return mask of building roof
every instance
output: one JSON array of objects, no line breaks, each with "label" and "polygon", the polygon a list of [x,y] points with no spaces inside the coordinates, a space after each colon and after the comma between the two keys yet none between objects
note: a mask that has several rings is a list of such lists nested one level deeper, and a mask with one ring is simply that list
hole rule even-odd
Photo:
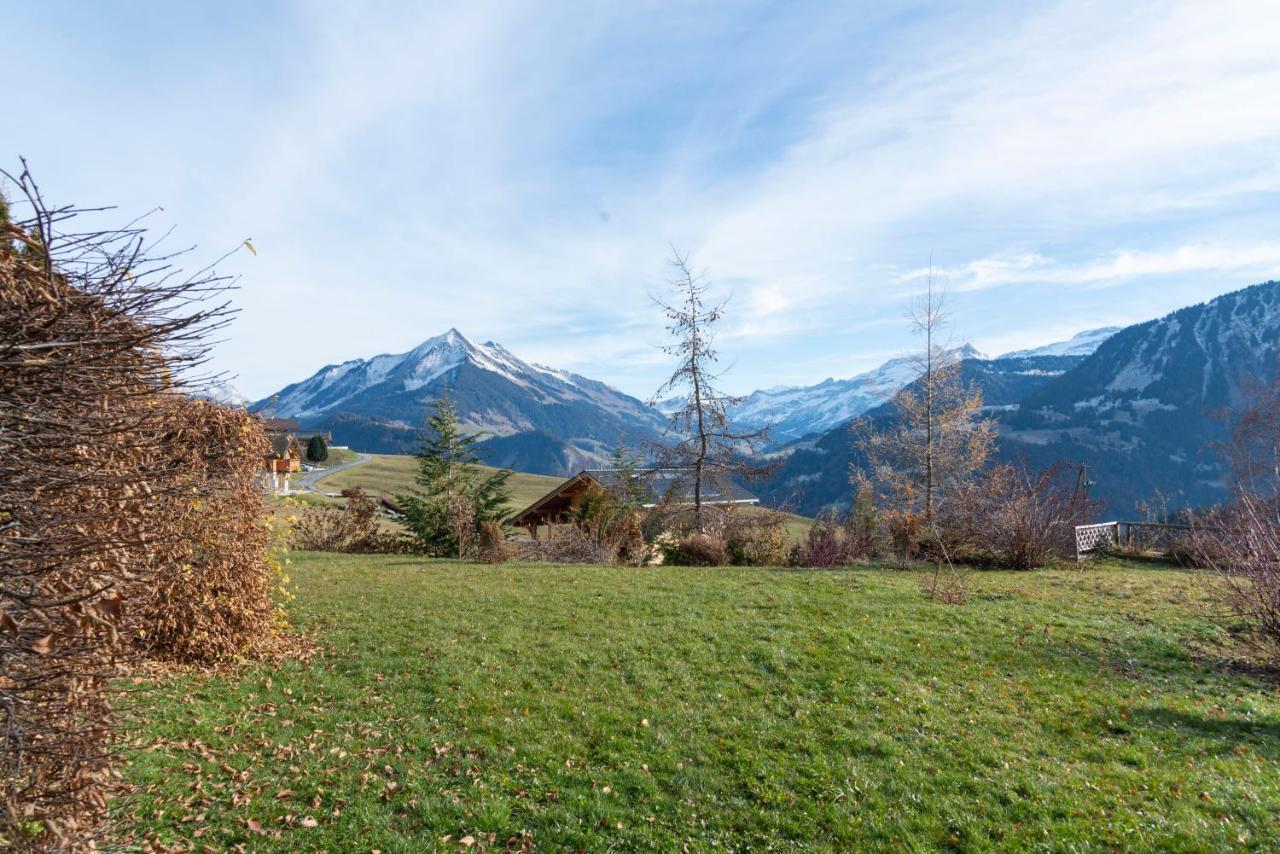
[{"label": "building roof", "polygon": [[262,420],[263,429],[268,432],[289,432],[296,431],[300,426],[298,419],[264,417]]},{"label": "building roof", "polygon": [[[616,469],[587,469],[568,479],[520,512],[509,518],[511,524],[525,524],[566,511],[572,503],[573,493],[591,482],[608,490],[621,486],[623,471]],[[679,505],[687,505],[693,502],[692,470],[688,469],[661,468],[640,471],[633,476],[642,490],[641,498],[645,507],[652,507],[665,499]],[[744,488],[726,479],[722,483],[704,479],[702,487],[703,503],[714,505],[741,504],[756,504],[759,499]]]},{"label": "building roof", "polygon": [[272,453],[282,457],[289,451],[294,440],[292,434],[281,432],[273,432],[268,435],[268,438]]}]

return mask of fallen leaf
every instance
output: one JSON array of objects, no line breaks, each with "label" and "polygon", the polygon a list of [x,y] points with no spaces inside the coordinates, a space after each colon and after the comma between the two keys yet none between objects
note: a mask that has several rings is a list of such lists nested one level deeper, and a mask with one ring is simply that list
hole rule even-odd
[{"label": "fallen leaf", "polygon": [[318,826],[318,821],[314,817],[306,816],[301,819],[299,823],[302,827],[313,828]]},{"label": "fallen leaf", "polygon": [[31,648],[33,652],[42,655],[48,655],[52,650],[53,635],[49,634],[38,639],[32,643]]},{"label": "fallen leaf", "polygon": [[475,842],[474,836],[468,835],[463,837],[459,840],[460,844],[467,847],[471,847]]}]

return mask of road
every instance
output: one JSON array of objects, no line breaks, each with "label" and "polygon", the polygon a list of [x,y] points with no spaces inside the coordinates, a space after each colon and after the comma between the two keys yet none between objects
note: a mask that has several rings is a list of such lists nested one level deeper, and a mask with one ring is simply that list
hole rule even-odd
[{"label": "road", "polygon": [[328,468],[318,469],[307,473],[291,486],[291,491],[305,491],[318,492],[322,491],[316,485],[319,480],[328,476],[344,470],[367,462],[372,458],[370,454],[356,452],[357,459],[338,464]]}]

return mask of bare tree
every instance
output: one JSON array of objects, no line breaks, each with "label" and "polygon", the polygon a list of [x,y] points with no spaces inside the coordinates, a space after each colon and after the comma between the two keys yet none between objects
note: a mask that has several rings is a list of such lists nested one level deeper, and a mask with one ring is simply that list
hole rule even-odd
[{"label": "bare tree", "polygon": [[924,291],[913,302],[910,318],[914,333],[923,337],[923,347],[913,358],[918,378],[894,396],[892,418],[858,419],[851,428],[866,458],[865,466],[854,470],[850,478],[855,484],[870,483],[882,501],[890,502],[900,513],[918,515],[926,528],[933,529],[938,503],[968,481],[987,463],[995,443],[994,423],[981,415],[983,402],[980,389],[966,389],[961,380],[960,361],[954,350],[949,349],[942,335],[948,322],[944,292],[930,272]]},{"label": "bare tree", "polygon": [[708,486],[722,486],[733,477],[758,477],[770,468],[750,461],[767,438],[767,429],[738,432],[731,428],[727,411],[742,400],[722,392],[715,386],[724,373],[717,370],[718,354],[714,345],[714,329],[722,318],[727,300],[714,305],[707,305],[709,283],[705,271],[694,273],[689,264],[689,257],[672,247],[671,266],[675,274],[668,280],[678,298],[670,302],[654,297],[666,317],[673,342],[663,349],[678,360],[672,376],[659,388],[650,404],[667,394],[684,392],[683,404],[671,415],[671,425],[679,438],[672,444],[661,449],[662,463],[687,471],[692,482],[694,528],[700,533],[705,531],[704,501]]}]

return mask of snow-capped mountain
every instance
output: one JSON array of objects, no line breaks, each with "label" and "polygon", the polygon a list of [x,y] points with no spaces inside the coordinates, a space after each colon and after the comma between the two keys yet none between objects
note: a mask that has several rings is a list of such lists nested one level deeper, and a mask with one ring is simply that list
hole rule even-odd
[{"label": "snow-capped mountain", "polygon": [[[918,371],[915,358],[893,358],[873,370],[842,380],[830,378],[812,386],[778,387],[754,392],[730,413],[736,427],[747,429],[769,427],[771,440],[776,443],[783,443],[814,433],[823,432],[866,412],[886,401],[916,378]],[[968,344],[951,351],[957,359],[986,358]]]},{"label": "snow-capped mountain", "polygon": [[[747,430],[769,426],[772,441],[781,444],[834,428],[883,404],[914,380],[918,373],[916,359],[908,357],[891,359],[876,369],[841,380],[830,378],[812,386],[780,387],[752,392],[731,414],[736,425]],[[982,360],[991,363],[983,373],[990,375],[1004,373],[1008,377],[1051,377],[1064,373],[1118,331],[1119,327],[1106,327],[1082,332],[1066,341],[1052,343],[1038,348],[1013,352],[991,359],[968,344],[950,351],[958,361]]]},{"label": "snow-capped mountain", "polygon": [[[1061,462],[1086,465],[1094,499],[1102,501],[1106,513],[1124,517],[1134,512],[1135,503],[1164,499],[1170,510],[1214,502],[1225,496],[1225,469],[1216,449],[1227,433],[1218,414],[1240,406],[1248,380],[1270,381],[1280,369],[1280,283],[1272,280],[1107,335],[1090,355],[1018,355],[962,362],[962,380],[980,387],[1000,430],[998,452],[1001,458],[1037,469]],[[800,512],[811,513],[848,500],[848,471],[861,458],[848,429],[840,424],[795,450],[759,493],[765,500],[788,501]],[[890,405],[868,412],[868,418],[895,418]]]},{"label": "snow-capped mountain", "polygon": [[203,384],[195,391],[191,393],[192,397],[207,400],[227,406],[239,408],[248,407],[251,402],[236,386],[227,380],[220,379]]},{"label": "snow-capped mountain", "polygon": [[[663,417],[637,400],[594,379],[523,361],[494,341],[475,345],[454,328],[402,354],[386,354],[329,366],[253,405],[253,410],[300,420],[305,426],[330,429],[342,440],[368,451],[404,451],[412,448],[433,400],[446,395],[453,400],[464,428],[489,434],[511,463],[527,470],[560,474],[584,462],[603,462],[619,444],[638,445],[656,436],[663,428]],[[521,460],[521,452],[537,447],[537,462]]]},{"label": "snow-capped mountain", "polygon": [[1081,332],[1066,341],[1052,343],[1036,348],[1010,352],[998,357],[1002,359],[1036,357],[1041,356],[1089,356],[1108,338],[1120,331],[1121,327],[1103,327]]}]

